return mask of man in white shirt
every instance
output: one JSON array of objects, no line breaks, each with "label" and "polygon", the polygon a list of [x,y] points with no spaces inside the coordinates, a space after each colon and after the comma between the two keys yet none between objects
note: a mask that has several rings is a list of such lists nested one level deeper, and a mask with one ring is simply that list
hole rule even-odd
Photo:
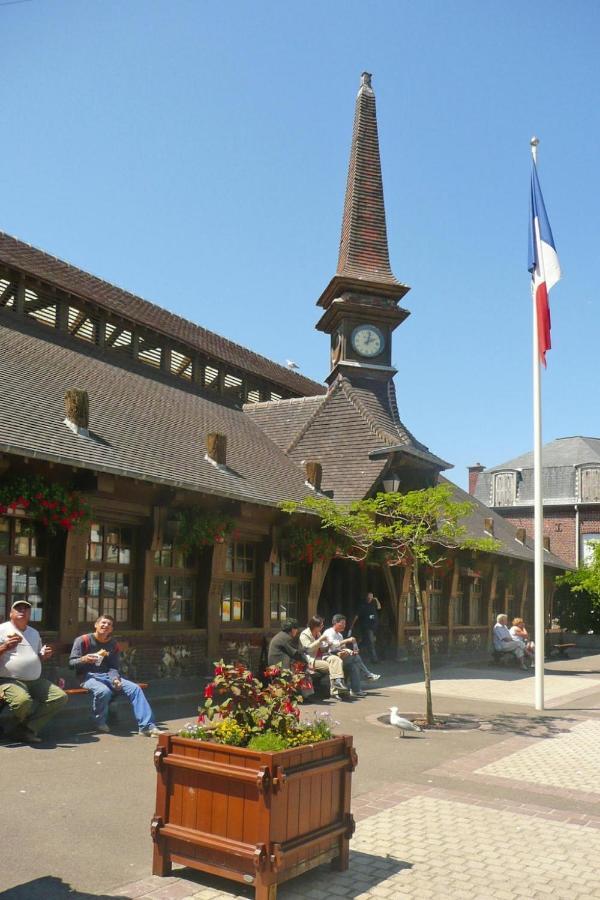
[{"label": "man in white shirt", "polygon": [[496,618],[496,623],[493,628],[493,643],[495,651],[503,653],[513,653],[519,661],[522,669],[528,670],[524,658],[524,648],[521,642],[514,640],[507,626],[508,618],[506,614],[498,614]]},{"label": "man in white shirt", "polygon": [[328,644],[323,641],[322,635],[324,620],[319,616],[313,616],[309,621],[307,627],[299,635],[300,644],[309,661],[309,668],[327,675],[330,680],[330,694],[332,698],[337,699],[346,695],[349,691],[344,682],[343,661],[339,655],[327,653]]},{"label": "man in white shirt", "polygon": [[346,628],[346,617],[341,614],[335,614],[332,619],[332,626],[323,633],[322,640],[328,654],[338,655],[342,660],[343,668],[351,688],[350,695],[354,697],[364,697],[368,695],[362,691],[358,661],[358,650],[353,649],[354,637],[344,638],[343,634]]},{"label": "man in white shirt", "polygon": [[17,740],[27,743],[40,743],[38,732],[60,709],[68,699],[64,691],[41,676],[43,660],[48,659],[54,651],[50,646],[42,645],[39,633],[29,625],[32,604],[25,600],[16,600],[12,605],[8,621],[0,624],[0,695],[9,706],[13,716],[13,728],[6,735],[12,740]]}]

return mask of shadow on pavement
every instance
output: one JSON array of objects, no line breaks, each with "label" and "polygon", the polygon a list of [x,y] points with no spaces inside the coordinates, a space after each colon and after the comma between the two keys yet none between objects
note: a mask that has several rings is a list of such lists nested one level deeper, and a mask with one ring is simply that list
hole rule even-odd
[{"label": "shadow on pavement", "polygon": [[[563,716],[556,718],[545,716],[534,716],[524,717],[517,715],[502,714],[494,715],[486,715],[485,720],[473,715],[463,714],[459,716],[452,716],[452,721],[468,723],[477,722],[480,729],[491,733],[540,738],[551,738],[570,731],[572,726],[581,720]],[[460,725],[453,725],[457,729]]]},{"label": "shadow on pavement", "polygon": [[46,876],[6,890],[0,893],[0,897],[4,900],[62,900],[68,898],[72,900],[123,900],[122,896],[110,894],[93,894],[77,891],[58,877]]},{"label": "shadow on pavement", "polygon": [[[349,869],[344,872],[337,872],[328,864],[320,866],[286,882],[278,887],[278,894],[284,899],[288,888],[296,897],[320,889],[326,891],[338,900],[354,898],[376,888],[380,884],[402,870],[411,869],[413,864],[396,857],[376,855],[359,851],[351,850]],[[187,868],[173,870],[173,876],[198,885],[198,889],[229,890],[233,897],[254,900],[255,891],[253,886],[248,886]],[[73,894],[75,898],[89,896]]]}]

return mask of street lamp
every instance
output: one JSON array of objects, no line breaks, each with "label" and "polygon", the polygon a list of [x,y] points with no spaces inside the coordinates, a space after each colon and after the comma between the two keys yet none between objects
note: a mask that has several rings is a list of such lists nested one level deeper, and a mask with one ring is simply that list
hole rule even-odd
[{"label": "street lamp", "polygon": [[382,480],[383,487],[385,492],[387,493],[398,492],[400,485],[400,478],[398,474],[393,471],[389,471],[386,475]]}]

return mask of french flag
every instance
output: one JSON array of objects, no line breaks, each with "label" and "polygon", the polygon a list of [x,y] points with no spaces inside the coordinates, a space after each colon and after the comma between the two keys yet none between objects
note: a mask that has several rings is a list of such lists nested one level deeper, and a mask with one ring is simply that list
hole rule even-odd
[{"label": "french flag", "polygon": [[546,353],[551,347],[551,324],[548,294],[552,287],[560,280],[561,272],[552,231],[549,223],[537,174],[536,165],[533,161],[531,183],[531,212],[529,226],[529,261],[528,268],[532,278],[532,291],[535,302],[538,332],[538,349],[540,362],[546,367]]}]

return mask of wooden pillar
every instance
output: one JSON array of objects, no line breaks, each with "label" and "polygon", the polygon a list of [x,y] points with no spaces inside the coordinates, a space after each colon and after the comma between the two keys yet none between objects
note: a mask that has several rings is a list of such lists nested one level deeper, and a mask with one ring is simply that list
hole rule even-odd
[{"label": "wooden pillar", "polygon": [[450,592],[448,615],[448,652],[450,653],[454,645],[454,631],[456,606],[459,590],[460,568],[458,556],[454,560]]},{"label": "wooden pillar", "polygon": [[25,309],[25,285],[24,280],[20,279],[17,285],[15,299],[15,312],[19,315],[24,315]]},{"label": "wooden pillar", "polygon": [[212,553],[211,574],[207,602],[207,652],[210,662],[216,661],[219,657],[221,622],[220,611],[222,587],[226,576],[225,567],[227,552],[227,542],[215,544]]},{"label": "wooden pillar", "polygon": [[164,531],[168,510],[165,506],[153,506],[152,530],[150,538],[143,550],[143,572],[142,595],[143,599],[142,620],[143,631],[148,631],[153,627],[154,601],[154,553],[162,547]]},{"label": "wooden pillar", "polygon": [[317,607],[321,591],[331,560],[329,559],[318,559],[313,562],[311,572],[310,582],[307,603],[307,618],[309,619],[317,614]]},{"label": "wooden pillar", "polygon": [[397,647],[397,655],[405,645],[406,613],[408,597],[410,593],[411,587],[412,569],[408,565],[403,568],[402,582],[398,599],[397,612],[397,623],[396,621],[397,631],[396,641]]},{"label": "wooden pillar", "polygon": [[60,594],[59,641],[71,642],[79,631],[78,614],[78,603],[80,584],[85,572],[86,564],[86,548],[89,534],[89,530],[86,525],[68,532],[66,540],[65,561]]},{"label": "wooden pillar", "polygon": [[520,612],[519,614],[521,618],[525,619],[525,607],[527,599],[528,586],[529,578],[529,568],[526,563],[523,568],[524,568],[524,575],[520,607]]},{"label": "wooden pillar", "polygon": [[495,623],[493,619],[493,615],[496,602],[496,597],[498,574],[498,564],[494,562],[492,569],[492,573],[490,585],[490,592],[488,604],[488,640],[487,638],[488,647],[491,647],[492,639],[492,630]]}]

